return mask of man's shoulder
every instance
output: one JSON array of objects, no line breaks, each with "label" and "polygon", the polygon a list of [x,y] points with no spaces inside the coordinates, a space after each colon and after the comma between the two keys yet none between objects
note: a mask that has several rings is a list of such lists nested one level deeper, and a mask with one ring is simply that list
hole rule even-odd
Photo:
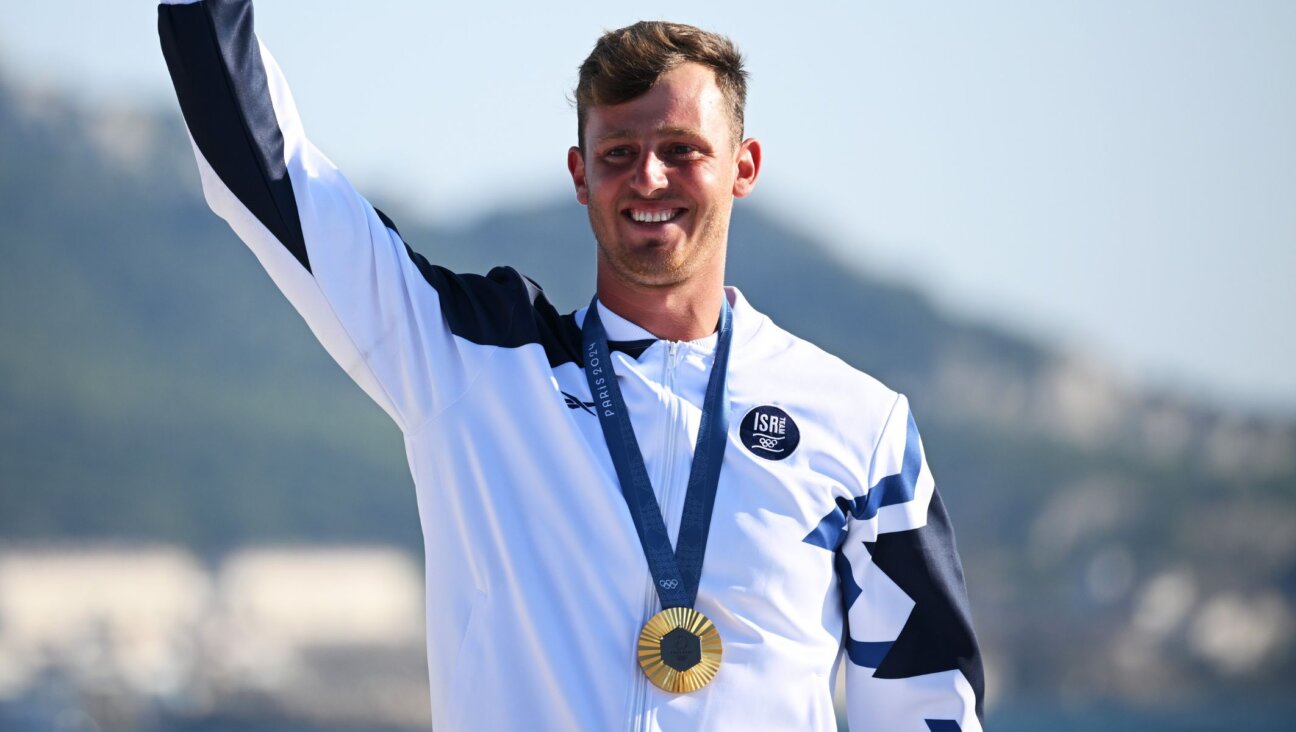
[{"label": "man's shoulder", "polygon": [[849,410],[858,417],[863,410],[884,419],[900,396],[897,392],[872,375],[818,345],[783,328],[767,316],[757,313],[760,322],[744,358],[750,368],[772,381],[796,386],[795,390],[802,398],[821,405],[825,408]]}]

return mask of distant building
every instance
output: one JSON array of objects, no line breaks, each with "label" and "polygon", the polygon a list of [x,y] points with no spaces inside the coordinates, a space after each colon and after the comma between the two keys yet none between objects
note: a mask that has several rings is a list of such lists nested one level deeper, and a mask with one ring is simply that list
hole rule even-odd
[{"label": "distant building", "polygon": [[0,547],[0,722],[42,723],[75,712],[104,729],[156,729],[168,718],[218,716],[271,725],[281,721],[425,726],[428,717],[423,632],[422,581],[417,563],[401,550],[369,547],[248,548],[232,553],[212,572],[184,549],[164,546]]},{"label": "distant building", "polygon": [[168,547],[103,547],[99,548],[0,550],[0,697],[20,690],[44,666],[58,666],[78,677],[101,675],[111,669],[135,692],[153,695],[169,693],[187,681],[195,637],[211,606],[212,583],[208,572],[186,551]]}]

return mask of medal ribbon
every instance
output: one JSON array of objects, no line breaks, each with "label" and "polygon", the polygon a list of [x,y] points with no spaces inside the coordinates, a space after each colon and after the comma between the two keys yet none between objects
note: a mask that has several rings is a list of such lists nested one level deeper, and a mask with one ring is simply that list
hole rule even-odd
[{"label": "medal ribbon", "polygon": [[586,374],[599,421],[663,609],[675,607],[693,607],[698,590],[722,461],[727,440],[729,401],[726,385],[727,365],[732,337],[732,311],[726,296],[722,302],[717,343],[704,400],[696,447],[694,452],[676,548],[672,549],[670,539],[612,365],[605,328],[600,321],[596,295],[587,311],[582,330]]}]

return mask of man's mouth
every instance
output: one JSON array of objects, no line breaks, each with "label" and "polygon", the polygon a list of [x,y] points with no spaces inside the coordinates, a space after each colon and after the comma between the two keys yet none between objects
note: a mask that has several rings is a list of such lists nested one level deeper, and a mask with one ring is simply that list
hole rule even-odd
[{"label": "man's mouth", "polygon": [[687,209],[679,208],[652,210],[631,208],[623,211],[623,215],[635,223],[644,224],[659,224],[673,220],[684,214]]}]

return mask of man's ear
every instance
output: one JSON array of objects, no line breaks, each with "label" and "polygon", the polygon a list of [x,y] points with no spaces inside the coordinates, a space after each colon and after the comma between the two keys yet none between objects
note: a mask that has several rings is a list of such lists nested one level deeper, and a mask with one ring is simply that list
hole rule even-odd
[{"label": "man's ear", "polygon": [[576,192],[577,201],[583,205],[588,205],[589,201],[588,188],[583,155],[579,147],[573,145],[568,152],[568,166]]},{"label": "man's ear", "polygon": [[735,162],[736,168],[736,174],[733,189],[734,197],[739,198],[747,196],[753,189],[759,174],[761,162],[761,146],[758,140],[754,138],[749,138],[740,143]]}]

